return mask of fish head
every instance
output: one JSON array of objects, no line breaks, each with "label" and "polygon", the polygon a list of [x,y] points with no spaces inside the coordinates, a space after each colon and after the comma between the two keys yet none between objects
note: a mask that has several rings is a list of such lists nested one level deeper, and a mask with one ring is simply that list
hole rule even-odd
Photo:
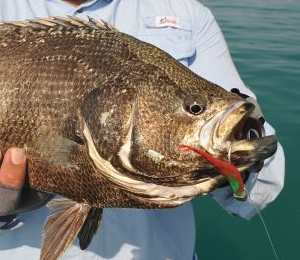
[{"label": "fish head", "polygon": [[163,88],[145,86],[140,88],[137,97],[132,105],[132,120],[128,135],[127,152],[118,154],[123,166],[135,175],[159,183],[172,183],[172,185],[188,185],[216,178],[223,180],[216,168],[206,160],[191,152],[183,153],[180,145],[186,145],[200,149],[207,152],[213,156],[222,160],[229,161],[237,167],[241,172],[254,168],[259,169],[265,159],[273,155],[276,151],[277,141],[275,136],[265,136],[263,124],[256,112],[258,108],[256,103],[250,102],[239,96],[209,82],[200,81],[199,86],[181,86],[165,83]]},{"label": "fish head", "polygon": [[[159,190],[156,185],[154,190],[160,192],[157,196],[161,197],[165,187],[193,187],[186,190],[189,198],[201,193],[206,193],[223,184],[226,180],[213,165],[204,158],[193,152],[183,152],[180,146],[184,145],[202,150],[219,159],[230,162],[242,172],[251,169],[259,170],[264,160],[273,155],[276,151],[277,141],[275,136],[265,136],[263,124],[260,120],[259,109],[257,103],[248,101],[236,94],[229,92],[218,86],[188,71],[185,75],[172,79],[163,73],[151,72],[145,79],[141,77],[134,82],[131,78],[121,79],[118,85],[94,90],[83,103],[82,114],[91,135],[90,139],[102,160],[99,167],[111,181],[125,189],[134,186],[138,193],[145,183],[159,185]],[[202,183],[209,183],[205,188],[201,187],[201,190],[192,188]],[[166,197],[181,196],[177,191],[173,191]],[[144,197],[149,195],[149,186],[143,190]]]}]

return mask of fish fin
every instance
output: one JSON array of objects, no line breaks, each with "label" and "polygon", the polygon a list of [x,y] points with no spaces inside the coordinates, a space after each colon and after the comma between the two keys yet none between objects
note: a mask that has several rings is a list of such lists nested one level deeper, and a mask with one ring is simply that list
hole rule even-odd
[{"label": "fish fin", "polygon": [[88,156],[86,145],[79,144],[67,138],[59,137],[55,137],[51,138],[50,135],[44,138],[44,144],[42,140],[36,140],[35,145],[27,148],[26,149],[28,164],[29,182],[30,186],[34,189],[54,194],[56,194],[79,201],[83,198],[86,198],[86,183],[84,182],[84,178],[95,172],[91,161]]},{"label": "fish fin", "polygon": [[103,209],[99,208],[96,208],[92,207],[89,211],[89,212],[81,229],[77,236],[79,240],[79,244],[81,249],[83,250],[87,248],[91,242],[93,237],[100,226]]},{"label": "fish fin", "polygon": [[43,236],[42,243],[40,260],[57,260],[62,253],[66,250],[76,237],[82,226],[85,222],[85,220],[91,208],[88,204],[81,203],[77,203],[71,200],[67,199],[59,199],[53,200],[46,205],[55,211],[47,218],[47,219],[43,229]]},{"label": "fish fin", "polygon": [[46,163],[50,165],[57,166],[67,167],[73,169],[79,169],[79,168],[75,161],[71,157],[82,152],[83,149],[85,149],[85,146],[66,138],[59,136],[52,137],[48,136],[49,137],[44,137],[36,141],[35,147],[25,147],[29,159],[36,161],[34,162]]},{"label": "fish fin", "polygon": [[103,20],[99,21],[94,18],[88,17],[89,20],[87,21],[81,18],[73,16],[60,17],[56,16],[57,17],[43,18],[38,18],[32,19],[25,21],[11,21],[5,22],[0,24],[4,24],[19,28],[22,27],[32,28],[44,30],[45,29],[57,26],[61,26],[67,28],[81,28],[85,27],[93,29],[98,29],[115,32],[119,32],[114,26],[109,24],[105,21]]},{"label": "fish fin", "polygon": [[104,20],[102,18],[100,21],[96,19],[89,16],[87,16],[89,20],[89,24],[94,26],[99,29],[103,29],[105,30],[119,32],[119,30],[115,27]]}]

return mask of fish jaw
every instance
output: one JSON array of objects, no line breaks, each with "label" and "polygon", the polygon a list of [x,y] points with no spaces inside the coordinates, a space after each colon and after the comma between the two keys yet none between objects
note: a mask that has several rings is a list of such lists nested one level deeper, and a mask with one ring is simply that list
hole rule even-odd
[{"label": "fish jaw", "polygon": [[234,163],[242,172],[253,165],[256,167],[256,171],[260,170],[262,164],[261,162],[270,157],[276,152],[277,148],[277,138],[273,135],[267,136],[251,140],[244,140],[236,141],[231,143],[230,151],[228,152],[229,156],[228,160]]},{"label": "fish jaw", "polygon": [[199,137],[200,146],[206,151],[216,157],[228,161],[237,167],[238,170],[242,172],[250,168],[254,165],[261,165],[264,160],[272,156],[277,151],[277,141],[276,136],[265,136],[265,133],[263,125],[259,118],[254,113],[256,107],[253,103],[245,101],[239,101],[230,105],[228,109],[220,112],[204,124],[200,132],[200,139]]}]

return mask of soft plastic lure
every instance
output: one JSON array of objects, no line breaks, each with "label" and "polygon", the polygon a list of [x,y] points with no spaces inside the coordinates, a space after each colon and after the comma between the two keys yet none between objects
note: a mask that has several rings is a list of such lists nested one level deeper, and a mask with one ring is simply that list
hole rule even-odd
[{"label": "soft plastic lure", "polygon": [[180,148],[184,148],[184,149],[193,151],[197,153],[203,157],[215,167],[218,169],[219,173],[226,177],[226,178],[230,184],[231,188],[232,188],[234,197],[239,200],[243,200],[243,201],[247,199],[247,195],[246,193],[244,184],[242,179],[241,174],[237,168],[229,162],[223,161],[214,157],[208,153],[187,145],[180,145]]}]

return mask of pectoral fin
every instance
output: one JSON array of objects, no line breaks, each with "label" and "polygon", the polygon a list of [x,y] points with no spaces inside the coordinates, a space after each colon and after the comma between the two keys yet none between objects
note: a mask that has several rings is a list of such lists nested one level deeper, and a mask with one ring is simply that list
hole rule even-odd
[{"label": "pectoral fin", "polygon": [[85,148],[83,144],[79,144],[67,138],[60,136],[46,136],[48,137],[39,138],[36,142],[34,147],[26,147],[27,155],[29,158],[37,163],[51,165],[57,167],[66,167],[74,169],[78,168],[77,164],[72,160],[74,156],[78,156]]},{"label": "pectoral fin", "polygon": [[64,252],[77,236],[85,221],[89,213],[91,208],[89,205],[81,203],[81,204],[68,199],[57,199],[50,202],[46,205],[55,211],[48,217],[43,230],[43,236],[41,252],[40,260],[57,260],[60,255]]},{"label": "pectoral fin", "polygon": [[78,235],[80,248],[83,250],[87,248],[92,240],[92,239],[99,227],[101,222],[102,212],[103,210],[99,208],[91,208],[80,231]]}]

